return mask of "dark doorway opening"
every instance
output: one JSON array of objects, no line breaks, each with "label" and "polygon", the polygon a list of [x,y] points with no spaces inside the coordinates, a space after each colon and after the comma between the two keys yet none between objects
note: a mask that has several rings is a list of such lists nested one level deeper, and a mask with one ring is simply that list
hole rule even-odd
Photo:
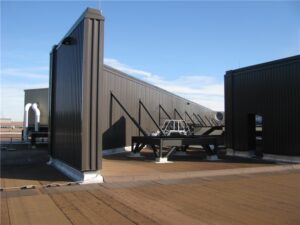
[{"label": "dark doorway opening", "polygon": [[248,150],[253,151],[257,157],[262,157],[263,155],[263,116],[259,114],[249,114],[248,117]]}]

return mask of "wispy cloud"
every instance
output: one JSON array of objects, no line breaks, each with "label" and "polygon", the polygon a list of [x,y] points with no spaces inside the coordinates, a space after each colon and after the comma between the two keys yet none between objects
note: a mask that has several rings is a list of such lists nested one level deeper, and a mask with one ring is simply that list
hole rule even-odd
[{"label": "wispy cloud", "polygon": [[119,70],[123,71],[125,73],[132,75],[136,75],[140,76],[149,77],[154,76],[150,73],[145,71],[132,68],[125,64],[119,62],[118,60],[109,58],[105,58],[104,61],[104,63],[110,66],[118,69]]},{"label": "wispy cloud", "polygon": [[[104,59],[105,64],[115,68],[140,79],[162,88],[168,91],[176,94],[214,110],[223,111],[224,109],[224,101],[223,94],[224,90],[222,82],[217,82],[212,76],[194,75],[187,75],[181,76],[173,80],[168,80],[163,76],[154,74],[150,72],[139,69],[133,68],[115,59]],[[9,117],[15,120],[23,120],[24,93],[24,89],[39,88],[48,87],[48,67],[11,68],[5,68],[1,70],[1,76],[14,76],[17,78],[26,78],[26,80],[17,80],[11,83],[1,84],[1,106],[0,117]]]},{"label": "wispy cloud", "polygon": [[150,72],[130,67],[130,66],[120,62],[115,59],[104,59],[104,63],[119,70],[150,83],[171,92],[183,97],[214,110],[220,111],[224,111],[224,87],[222,82],[217,82],[214,77],[210,76],[196,75],[187,75],[181,76],[173,80],[169,80],[160,75],[157,75]]},{"label": "wispy cloud", "polygon": [[24,89],[40,88],[44,87],[48,87],[48,66],[39,66],[35,67],[24,67],[26,68],[18,67],[1,68],[0,73],[2,78],[10,78],[8,79],[1,79],[1,93],[0,91],[1,99],[1,106],[0,117],[8,117],[14,120],[23,121],[24,93]]},{"label": "wispy cloud", "polygon": [[1,77],[2,76],[6,76],[24,78],[44,79],[48,79],[48,67],[30,67],[26,68],[4,68],[0,70]]}]

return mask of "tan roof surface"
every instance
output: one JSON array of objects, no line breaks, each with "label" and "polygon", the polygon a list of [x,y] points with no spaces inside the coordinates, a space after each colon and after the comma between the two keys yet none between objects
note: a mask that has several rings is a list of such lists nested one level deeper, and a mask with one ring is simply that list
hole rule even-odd
[{"label": "tan roof surface", "polygon": [[171,180],[167,182],[147,182],[95,185],[83,185],[47,188],[28,190],[14,190],[1,192],[1,224],[113,224],[232,224],[300,224],[299,210],[300,202],[300,176],[299,172],[291,172],[262,174],[257,175],[216,177],[205,179]]},{"label": "tan roof surface", "polygon": [[[300,176],[299,169],[289,170],[282,172],[275,172],[217,176],[188,179],[147,180],[134,182],[114,182],[102,184],[49,187],[41,186],[51,183],[58,183],[65,184],[70,181],[51,167],[44,164],[15,167],[6,167],[1,170],[1,186],[10,187],[32,184],[36,185],[36,189],[28,189],[12,188],[1,191],[1,225],[8,224],[56,224],[145,224],[234,224],[300,224]],[[227,167],[225,162],[177,162],[173,164],[158,165],[150,162],[144,162],[144,169],[141,161],[118,162],[114,159],[105,159],[103,173],[110,176],[124,174],[125,171],[132,176],[151,173],[166,173],[171,174],[176,172],[202,168],[204,172],[211,171],[214,165],[223,171],[241,166],[245,169],[262,168],[262,164],[251,164],[253,167],[244,167],[251,163],[227,162]],[[281,167],[272,165],[263,168]],[[137,175],[134,171],[139,171]]]}]

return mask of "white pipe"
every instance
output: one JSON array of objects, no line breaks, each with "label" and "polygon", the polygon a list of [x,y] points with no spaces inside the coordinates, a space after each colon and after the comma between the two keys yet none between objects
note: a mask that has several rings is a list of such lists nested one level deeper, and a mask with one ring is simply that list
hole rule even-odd
[{"label": "white pipe", "polygon": [[28,122],[29,110],[32,105],[31,103],[27,103],[25,106],[24,111],[24,126],[23,137],[24,141],[27,141],[28,137]]},{"label": "white pipe", "polygon": [[38,105],[37,103],[33,103],[32,108],[35,113],[35,130],[36,132],[39,131],[40,115],[40,110],[38,109]]}]

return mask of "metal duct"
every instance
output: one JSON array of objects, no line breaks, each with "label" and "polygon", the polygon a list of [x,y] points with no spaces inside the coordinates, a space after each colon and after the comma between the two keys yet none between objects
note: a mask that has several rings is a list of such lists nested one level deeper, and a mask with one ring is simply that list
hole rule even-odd
[{"label": "metal duct", "polygon": [[39,131],[40,117],[40,110],[38,108],[38,104],[36,103],[35,102],[32,106],[32,108],[35,114],[35,130],[36,132]]},{"label": "metal duct", "polygon": [[29,110],[32,105],[32,103],[28,103],[25,105],[24,112],[24,127],[23,138],[25,142],[28,138],[28,125],[29,117],[28,119],[29,114]]}]

